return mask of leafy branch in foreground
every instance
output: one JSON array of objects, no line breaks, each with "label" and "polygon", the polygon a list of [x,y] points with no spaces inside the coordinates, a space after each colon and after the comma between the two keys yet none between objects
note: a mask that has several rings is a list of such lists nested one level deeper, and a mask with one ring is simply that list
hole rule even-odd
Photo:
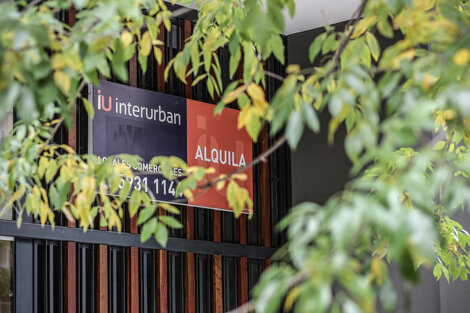
[{"label": "leafy branch in foreground", "polygon": [[[305,203],[295,206],[279,227],[288,233],[288,244],[277,254],[278,262],[264,273],[253,294],[254,298],[249,307],[261,312],[275,312],[282,307],[299,312],[374,312],[378,299],[384,309],[392,311],[396,301],[388,270],[388,262],[397,262],[405,279],[417,281],[417,266],[433,266],[436,277],[467,279],[469,271],[468,235],[461,225],[449,218],[456,208],[468,207],[470,197],[468,176],[470,171],[469,150],[470,21],[469,6],[465,0],[370,0],[361,2],[356,19],[343,31],[327,26],[324,33],[312,39],[308,57],[317,65],[302,69],[296,64],[288,64],[281,86],[269,103],[263,88],[267,76],[263,62],[272,56],[284,64],[284,46],[280,35],[284,26],[283,8],[287,7],[293,16],[295,3],[291,0],[275,0],[264,2],[253,0],[201,0],[196,3],[200,13],[193,34],[180,53],[167,64],[166,77],[172,69],[182,82],[191,74],[195,83],[204,83],[211,95],[222,95],[216,111],[234,102],[242,109],[238,123],[256,141],[262,128],[269,125],[271,135],[280,135],[295,149],[305,128],[319,132],[318,112],[328,112],[331,117],[327,130],[330,143],[341,124],[346,128],[345,150],[353,164],[351,180],[344,191],[333,196],[325,204]],[[162,1],[146,1],[136,3],[125,1],[64,1],[19,9],[15,3],[0,4],[0,118],[15,109],[20,120],[11,135],[0,147],[0,197],[21,214],[25,210],[53,224],[54,211],[62,211],[71,219],[79,219],[84,229],[94,226],[96,216],[104,226],[119,228],[123,200],[129,195],[129,214],[138,214],[144,240],[154,236],[162,245],[167,241],[167,227],[182,227],[175,219],[156,215],[157,206],[176,214],[173,206],[152,202],[152,195],[138,190],[123,178],[140,158],[120,155],[130,166],[115,166],[109,161],[101,164],[92,156],[78,156],[66,146],[50,144],[51,133],[59,120],[70,124],[70,104],[81,99],[91,117],[94,111],[86,99],[77,96],[82,82],[98,84],[98,75],[110,76],[112,71],[122,82],[127,80],[127,61],[137,52],[140,66],[145,71],[151,50],[159,64],[162,60],[158,35],[161,24],[169,30],[171,14]],[[206,186],[232,185],[228,198],[237,211],[252,204],[235,181],[245,178],[241,172],[225,177],[211,177],[211,169],[189,168],[175,157],[153,159],[164,168],[179,167],[186,171],[178,191],[190,197]],[[218,50],[227,46],[230,54],[229,76],[233,78],[238,68],[242,69],[242,78],[223,87]],[[79,10],[75,26],[65,25],[54,16],[58,9],[68,9],[73,3]],[[381,43],[380,36],[391,39],[387,45]]]}]

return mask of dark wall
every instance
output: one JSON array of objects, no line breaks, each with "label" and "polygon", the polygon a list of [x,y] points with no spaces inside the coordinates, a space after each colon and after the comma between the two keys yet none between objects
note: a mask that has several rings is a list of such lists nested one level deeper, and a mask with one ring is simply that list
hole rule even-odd
[{"label": "dark wall", "polygon": [[[342,190],[349,177],[349,173],[350,163],[344,151],[343,145],[345,133],[344,127],[340,127],[335,137],[334,145],[329,145],[327,140],[328,130],[329,114],[325,112],[319,116],[321,124],[320,133],[316,134],[309,130],[305,130],[297,149],[292,151],[291,156],[292,192],[292,203],[293,205],[306,201],[313,201],[319,203],[323,203],[333,194],[338,191]],[[287,37],[288,61],[289,64],[298,64],[303,68],[311,67],[312,65],[309,60],[308,55],[309,46],[316,36],[322,32],[322,29],[316,29],[290,35]],[[321,62],[320,58],[314,62]],[[336,26],[341,27],[343,23]]]}]

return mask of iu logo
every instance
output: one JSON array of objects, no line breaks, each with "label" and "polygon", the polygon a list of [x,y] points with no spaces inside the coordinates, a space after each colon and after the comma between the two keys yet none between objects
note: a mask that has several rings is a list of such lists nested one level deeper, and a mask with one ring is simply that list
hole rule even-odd
[{"label": "iu logo", "polygon": [[98,108],[99,110],[103,109],[103,110],[108,112],[111,111],[112,107],[112,98],[110,95],[108,98],[108,106],[106,106],[104,97],[105,96],[101,95],[101,91],[102,90],[98,89]]}]

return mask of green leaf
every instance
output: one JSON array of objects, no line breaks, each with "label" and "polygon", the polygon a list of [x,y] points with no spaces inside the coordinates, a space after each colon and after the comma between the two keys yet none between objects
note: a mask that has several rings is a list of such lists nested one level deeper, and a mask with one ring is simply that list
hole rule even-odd
[{"label": "green leaf", "polygon": [[239,66],[239,64],[241,57],[241,53],[240,49],[237,49],[235,53],[230,56],[229,65],[229,75],[230,79],[232,79]]},{"label": "green leaf", "polygon": [[156,241],[163,247],[166,247],[166,244],[168,240],[168,231],[165,225],[158,223],[156,227],[155,236]]},{"label": "green leaf", "polygon": [[127,179],[124,179],[124,185],[120,191],[119,192],[119,198],[122,203],[128,196],[130,192],[132,187],[130,183]]},{"label": "green leaf", "polygon": [[304,126],[302,119],[301,113],[298,111],[294,111],[290,116],[287,125],[286,132],[287,140],[290,146],[290,147],[295,149],[302,135]]},{"label": "green leaf", "polygon": [[48,183],[49,183],[55,175],[56,174],[59,167],[59,166],[56,160],[55,159],[51,159],[49,162],[46,172],[45,176],[47,184]]},{"label": "green leaf", "polygon": [[381,35],[388,38],[393,38],[394,34],[392,27],[389,22],[385,19],[380,19],[378,23],[377,24],[377,28]]},{"label": "green leaf", "polygon": [[145,242],[154,234],[157,229],[158,222],[157,221],[156,216],[149,221],[142,227],[141,238],[141,242]]},{"label": "green leaf", "polygon": [[311,130],[315,132],[318,132],[320,128],[320,124],[316,113],[312,105],[308,103],[304,102],[302,102],[301,111],[302,109],[302,116],[304,121]]},{"label": "green leaf", "polygon": [[433,146],[433,150],[441,150],[445,147],[446,143],[445,141],[439,141]]},{"label": "green leaf", "polygon": [[22,88],[19,101],[17,105],[17,111],[19,118],[25,121],[25,122],[29,122],[39,117],[39,114],[36,107],[36,102],[35,97],[32,91],[27,87]]},{"label": "green leaf", "polygon": [[170,227],[178,229],[182,228],[183,226],[178,220],[171,216],[160,216],[159,218],[161,222],[169,226]]},{"label": "green leaf", "polygon": [[130,199],[129,200],[129,212],[131,217],[132,217],[136,214],[141,202],[140,195],[140,191],[135,190],[132,194]]},{"label": "green leaf", "polygon": [[334,49],[336,42],[336,35],[334,32],[327,37],[322,46],[322,54],[325,54],[333,50],[335,50]]},{"label": "green leaf", "polygon": [[262,126],[260,119],[255,113],[251,112],[251,113],[245,126],[246,129],[248,133],[253,140],[255,142],[256,142],[260,131]]},{"label": "green leaf", "polygon": [[145,74],[147,70],[147,63],[148,59],[147,56],[143,55],[142,53],[138,53],[138,61],[141,67],[143,74]]},{"label": "green leaf", "polygon": [[375,61],[377,62],[379,58],[380,54],[380,47],[378,42],[376,38],[371,32],[367,32],[366,35],[366,40],[368,45],[370,49],[370,52]]},{"label": "green leaf", "polygon": [[314,62],[316,56],[317,56],[321,49],[323,43],[327,35],[327,33],[323,33],[318,36],[315,39],[309,48],[309,56],[310,62]]},{"label": "green leaf", "polygon": [[437,281],[438,280],[439,280],[442,275],[442,271],[443,267],[442,263],[436,263],[433,269],[433,274]]},{"label": "green leaf", "polygon": [[156,210],[157,206],[155,204],[144,208],[141,210],[140,210],[137,222],[137,225],[140,225],[144,223],[153,216]]},{"label": "green leaf", "polygon": [[82,97],[82,100],[86,111],[89,117],[92,119],[94,118],[95,111],[93,106],[86,98]]}]

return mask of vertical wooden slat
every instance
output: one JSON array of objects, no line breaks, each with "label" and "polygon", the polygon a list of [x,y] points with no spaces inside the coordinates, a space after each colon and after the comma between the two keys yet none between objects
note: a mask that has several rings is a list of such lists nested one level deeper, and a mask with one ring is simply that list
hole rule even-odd
[{"label": "vertical wooden slat", "polygon": [[108,251],[106,245],[98,245],[97,252],[97,260],[96,265],[97,269],[96,274],[96,292],[95,296],[96,300],[96,313],[108,313]]},{"label": "vertical wooden slat", "polygon": [[[237,303],[239,306],[247,302],[248,302],[248,263],[246,257],[241,257],[237,259]],[[239,244],[246,245],[247,243],[247,216],[243,214],[237,219],[237,241]],[[239,80],[243,79],[243,56],[235,73],[234,79]]]},{"label": "vertical wooden slat", "polygon": [[[105,245],[97,245],[96,258],[95,295],[95,313],[108,313],[109,300],[108,298],[109,294],[108,285],[108,247]],[[106,77],[100,74],[99,78],[102,80],[106,80]],[[107,231],[107,227],[98,227],[102,231]]]},{"label": "vertical wooden slat", "polygon": [[[196,313],[195,273],[195,255],[191,252],[185,252],[185,263],[184,284],[185,290],[184,294],[185,298],[185,313]],[[186,239],[195,239],[194,218],[194,207],[184,207],[184,217],[185,235]],[[182,38],[184,46],[187,39],[191,36],[192,28],[191,22],[188,20],[183,20],[183,34]],[[192,98],[192,75],[187,78],[185,89],[185,98]]]},{"label": "vertical wooden slat", "polygon": [[[261,244],[266,247],[271,247],[271,225],[270,202],[270,183],[269,162],[269,158],[267,161],[260,164],[260,207],[261,229]],[[269,149],[269,137],[267,125],[261,132],[259,140],[261,153]],[[270,260],[263,260],[263,269],[270,265]]]},{"label": "vertical wooden slat", "polygon": [[[212,255],[212,273],[211,292],[212,308],[212,313],[223,313],[223,301],[222,278],[222,255]],[[221,242],[221,211],[211,211],[211,223],[213,227],[213,242]]]},{"label": "vertical wooden slat", "polygon": [[[132,313],[139,313],[139,257],[138,255],[139,251],[137,247],[129,247],[127,253],[127,296],[127,312]],[[129,85],[133,87],[137,87],[137,57],[135,53],[129,61]],[[135,216],[129,219],[128,228],[129,226],[128,232],[135,234],[139,233],[138,232],[137,219],[137,214]]]},{"label": "vertical wooden slat", "polygon": [[[167,250],[158,250],[156,257],[157,258],[156,285],[157,312],[162,313],[166,313],[168,310],[168,300],[167,277]],[[157,76],[157,92],[165,92],[165,87],[164,74],[165,66],[164,62],[165,58],[165,50],[163,45],[161,49],[162,53],[162,63],[157,66],[156,74]],[[159,41],[165,42],[165,35],[164,26],[160,25],[158,37],[157,37]],[[165,212],[164,209],[159,209],[159,214],[164,216]]]},{"label": "vertical wooden slat", "polygon": [[[237,260],[237,300],[238,306],[248,302],[248,266],[246,257],[239,257]],[[246,245],[247,243],[247,215],[241,215],[237,222],[237,240],[239,244]]]},{"label": "vertical wooden slat", "polygon": [[[160,47],[162,54],[162,61],[160,65],[159,63],[156,70],[157,80],[157,91],[162,93],[165,92],[164,69],[165,71],[165,45],[161,46]],[[162,42],[165,42],[165,30],[163,24],[159,26],[159,32],[157,38],[159,40]]]},{"label": "vertical wooden slat", "polygon": [[[191,21],[187,20],[183,20],[183,35],[182,37],[183,41],[183,46],[190,37],[192,33],[192,28]],[[185,93],[185,97],[188,98],[192,98],[192,86],[193,76],[191,75],[186,78]],[[188,71],[191,70],[189,66]]]},{"label": "vertical wooden slat", "polygon": [[[167,277],[167,250],[157,250],[157,282],[156,286],[157,300],[157,312],[162,313],[166,313],[168,309],[168,300]],[[161,215],[165,214],[162,209],[159,214]]]},{"label": "vertical wooden slat", "polygon": [[[64,312],[72,313],[76,312],[76,265],[76,242],[68,242],[65,244],[64,283]],[[72,109],[72,124],[68,130],[67,135],[67,143],[72,149],[77,150],[77,142],[76,138],[77,134],[77,118],[76,109],[75,105]],[[76,11],[74,7],[71,7],[67,14],[67,24],[72,27],[76,21]],[[67,227],[75,227],[75,221],[67,221]]]}]

